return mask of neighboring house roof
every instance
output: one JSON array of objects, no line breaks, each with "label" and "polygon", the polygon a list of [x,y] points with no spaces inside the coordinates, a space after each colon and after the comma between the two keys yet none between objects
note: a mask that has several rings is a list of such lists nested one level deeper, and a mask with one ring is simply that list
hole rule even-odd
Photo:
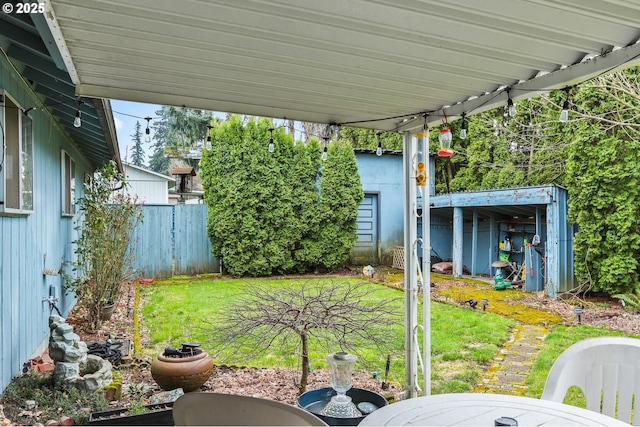
[{"label": "neighboring house roof", "polygon": [[153,171],[143,167],[137,166],[126,162],[122,164],[124,164],[125,168],[125,174],[129,170],[134,170],[141,174],[148,175],[149,179],[157,181],[165,181],[169,182],[168,187],[171,188],[175,183],[175,178]]},{"label": "neighboring house roof", "polygon": [[49,0],[45,16],[81,95],[204,109],[320,123],[346,124],[383,130],[412,129],[423,125],[422,113],[428,113],[429,126],[505,105],[509,96],[515,101],[580,83],[592,77],[640,63],[640,1],[556,0],[387,0],[329,1],[305,0],[272,2],[257,0],[164,1],[150,0]]},{"label": "neighboring house roof", "polygon": [[[81,98],[82,104],[78,103],[74,84],[69,74],[44,17],[42,13],[21,14],[15,13],[9,14],[1,13],[0,18],[0,48],[8,60],[29,85],[41,101],[38,105],[23,106],[25,110],[38,109],[45,109],[50,111],[64,130],[69,135],[92,166],[96,168],[109,159],[115,160],[122,171],[122,167],[114,122],[109,99]],[[78,109],[81,110],[82,127],[74,127],[73,122]]]}]

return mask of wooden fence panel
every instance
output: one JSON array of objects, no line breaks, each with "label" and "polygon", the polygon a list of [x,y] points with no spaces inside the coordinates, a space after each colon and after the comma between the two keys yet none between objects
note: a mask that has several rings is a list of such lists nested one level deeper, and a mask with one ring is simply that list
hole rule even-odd
[{"label": "wooden fence panel", "polygon": [[133,267],[140,277],[155,278],[163,278],[175,275],[189,275],[207,273],[218,271],[219,267],[217,262],[211,253],[211,246],[206,231],[207,205],[144,205],[143,210],[143,220],[134,231],[132,247],[135,252]]}]

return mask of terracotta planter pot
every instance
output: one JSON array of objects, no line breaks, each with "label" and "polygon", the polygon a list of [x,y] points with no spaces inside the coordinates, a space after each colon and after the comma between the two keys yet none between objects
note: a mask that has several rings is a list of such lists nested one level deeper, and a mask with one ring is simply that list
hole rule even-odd
[{"label": "terracotta planter pot", "polygon": [[183,357],[171,357],[160,354],[154,360],[151,365],[151,373],[153,378],[160,387],[164,390],[173,390],[177,388],[182,388],[185,393],[199,389],[210,377],[213,369],[213,362],[210,356],[204,350],[202,352],[193,356]]}]

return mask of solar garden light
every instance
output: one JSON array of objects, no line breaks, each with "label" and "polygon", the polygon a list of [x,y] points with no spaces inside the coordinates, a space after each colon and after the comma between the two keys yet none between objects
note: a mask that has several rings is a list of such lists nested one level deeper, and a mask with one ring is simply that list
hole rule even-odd
[{"label": "solar garden light", "polygon": [[581,324],[581,322],[583,311],[583,307],[581,306],[576,306],[574,309],[574,311],[577,316],[578,324]]},{"label": "solar garden light", "polygon": [[487,298],[483,298],[481,301],[482,307],[483,307],[483,311],[486,311],[486,307],[488,306],[488,300]]}]

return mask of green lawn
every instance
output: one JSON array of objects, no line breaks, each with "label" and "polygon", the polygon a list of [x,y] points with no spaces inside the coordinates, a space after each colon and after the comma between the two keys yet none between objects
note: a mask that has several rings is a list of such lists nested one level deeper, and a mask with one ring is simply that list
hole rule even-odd
[{"label": "green lawn", "polygon": [[[216,358],[216,362],[241,366],[298,368],[298,349],[295,343],[271,349],[267,353],[257,356],[242,347],[233,348],[233,354],[226,353],[218,354],[215,344],[211,343],[212,329],[224,319],[225,311],[243,292],[246,287],[267,284],[276,292],[279,286],[300,286],[300,281],[295,279],[275,279],[227,280],[210,278],[175,278],[156,282],[144,289],[143,325],[148,330],[151,341],[147,347],[151,355],[160,352],[167,345],[179,346],[183,342],[197,342]],[[509,329],[515,324],[512,320],[488,312],[433,302],[431,306],[432,322],[432,393],[472,391],[489,363],[509,335]],[[404,382],[404,291],[356,279],[333,279],[314,278],[305,280],[333,280],[357,282],[368,290],[372,302],[379,298],[393,300],[393,309],[397,310],[398,322],[385,330],[392,360],[390,380],[400,385]],[[359,342],[358,347],[361,355],[359,368],[369,371],[383,372],[387,354],[365,342]],[[310,357],[312,368],[327,368],[326,355],[338,348],[326,349],[311,342]]]}]

